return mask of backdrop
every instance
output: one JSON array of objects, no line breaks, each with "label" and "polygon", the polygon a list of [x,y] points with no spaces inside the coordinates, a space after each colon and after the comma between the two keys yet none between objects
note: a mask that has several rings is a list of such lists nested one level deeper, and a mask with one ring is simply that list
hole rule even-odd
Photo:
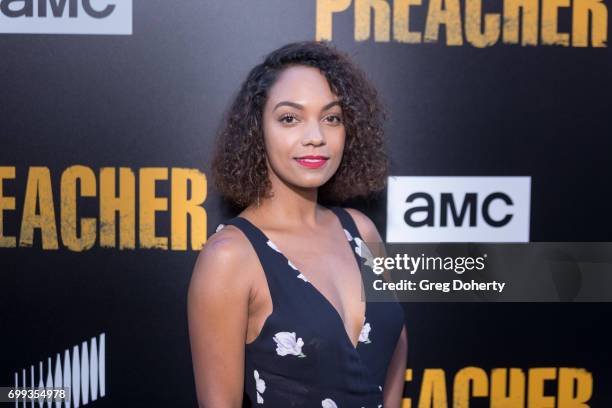
[{"label": "backdrop", "polygon": [[[612,241],[610,158],[612,56],[608,47],[608,4],[598,0],[463,0],[204,1],[116,0],[53,1],[1,0],[0,9],[0,386],[52,384],[72,385],[82,406],[196,406],[186,315],[186,291],[199,247],[230,214],[208,180],[213,138],[225,110],[249,70],[273,49],[291,41],[325,39],[349,53],[375,84],[391,115],[386,125],[392,176],[428,176],[428,183],[414,185],[415,178],[389,180],[397,194],[348,203],[368,213],[388,241],[441,240],[470,241],[479,230],[478,241]],[[606,407],[612,406],[609,320],[612,309],[607,303],[405,303],[409,341],[405,406],[440,408],[459,404],[469,378],[479,385],[471,406]],[[418,199],[431,199],[435,222],[424,225],[405,219],[404,212]],[[506,225],[492,224],[507,212],[514,216]],[[506,381],[512,367],[511,393],[506,397]],[[477,217],[469,221],[469,209],[477,209]],[[453,215],[443,223],[441,213]]]}]

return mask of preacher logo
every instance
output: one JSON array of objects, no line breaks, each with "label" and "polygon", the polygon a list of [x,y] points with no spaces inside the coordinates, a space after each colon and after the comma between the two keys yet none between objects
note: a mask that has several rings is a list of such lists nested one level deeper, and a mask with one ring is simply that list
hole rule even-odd
[{"label": "preacher logo", "polygon": [[387,223],[387,242],[529,242],[531,177],[390,177],[388,182]]},{"label": "preacher logo", "polygon": [[[69,389],[72,406],[77,407],[88,404],[106,395],[105,348],[105,333],[101,333],[98,337],[91,337],[89,344],[85,341],[81,343],[80,348],[78,344],[73,346],[72,350],[66,349],[63,354],[63,362],[60,353],[56,353],[54,366],[52,363],[52,357],[48,357],[45,369],[41,360],[38,366],[38,375],[35,375],[35,369],[33,364],[29,370],[23,369],[19,372],[14,373],[15,388],[20,387],[37,388],[41,390],[65,387]],[[70,408],[70,403],[66,402],[66,408]]]},{"label": "preacher logo", "polygon": [[467,44],[480,48],[493,46],[499,43],[525,46],[552,45],[579,47],[607,47],[608,11],[604,0],[577,0],[561,2],[557,0],[511,0],[493,1],[471,0],[462,1],[452,0],[430,0],[426,3],[419,0],[316,0],[316,40],[332,40],[333,14],[354,13],[354,41],[365,41],[373,37],[374,42],[421,43],[440,43],[440,32],[444,32],[446,46],[461,46]]},{"label": "preacher logo", "polygon": [[0,33],[35,34],[109,34],[132,35],[132,0],[0,0]]},{"label": "preacher logo", "polygon": [[[192,250],[199,250],[206,241],[207,213],[203,205],[207,195],[207,182],[205,174],[196,169],[153,167],[139,169],[136,175],[130,168],[102,167],[98,174],[92,168],[82,165],[74,165],[64,169],[52,182],[52,173],[48,167],[32,166],[28,168],[23,189],[17,189],[25,192],[23,197],[10,196],[4,193],[17,175],[17,168],[13,166],[0,166],[0,248],[34,247],[35,237],[40,232],[42,250],[58,250],[61,244],[70,250],[79,252],[91,249],[97,242],[101,247],[125,249],[148,248],[186,250],[190,241]],[[84,217],[82,209],[92,207],[97,209],[97,217]],[[171,227],[164,235],[155,235],[162,222]],[[164,188],[166,196],[159,195],[158,188]],[[15,219],[20,226],[11,227]],[[23,207],[17,207],[17,202],[23,203]],[[3,222],[8,219],[6,230]]]},{"label": "preacher logo", "polygon": [[593,374],[584,368],[564,367],[505,368],[499,367],[486,370],[476,366],[466,366],[455,372],[437,368],[426,368],[415,374],[411,368],[406,370],[404,381],[412,383],[407,388],[409,392],[408,398],[404,397],[402,401],[402,408],[427,407],[431,408],[466,407],[479,406],[525,408],[547,407],[586,408],[598,405],[590,405],[594,387]]}]

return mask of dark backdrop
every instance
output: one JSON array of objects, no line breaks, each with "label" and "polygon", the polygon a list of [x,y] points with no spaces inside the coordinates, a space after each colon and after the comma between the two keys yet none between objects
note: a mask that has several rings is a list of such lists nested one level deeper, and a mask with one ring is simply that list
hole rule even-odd
[{"label": "dark backdrop", "polygon": [[[4,235],[17,237],[16,246],[0,249],[1,318],[0,385],[13,385],[15,372],[35,366],[42,360],[47,374],[47,359],[76,345],[105,333],[106,396],[92,403],[97,406],[195,406],[195,397],[186,318],[186,293],[197,250],[148,249],[138,246],[138,200],[136,196],[136,249],[104,248],[96,241],[91,249],[75,252],[63,246],[60,234],[60,175],[72,165],[91,167],[98,180],[100,167],[131,168],[137,179],[139,170],[146,167],[199,169],[207,177],[214,133],[222,115],[249,69],[270,51],[290,41],[316,39],[316,1],[183,1],[133,0],[133,35],[0,34],[0,166],[15,167],[16,176],[3,182],[3,196],[16,198],[15,210],[4,210]],[[333,17],[333,43],[353,56],[374,82],[391,113],[387,128],[392,174],[422,176],[532,176],[530,241],[612,241],[610,187],[612,56],[607,47],[526,46],[497,43],[487,47],[446,45],[444,31],[436,43],[405,44],[396,41],[354,40],[353,6]],[[593,408],[612,405],[609,320],[610,304],[551,303],[547,304],[405,304],[409,337],[409,364],[415,379],[406,385],[406,395],[417,400],[424,368],[444,368],[450,394],[454,375],[461,367],[474,366],[490,371],[494,367],[582,367],[594,375]],[[32,247],[19,245],[28,171],[39,165],[50,171],[59,249],[42,249],[40,230],[35,230]],[[207,214],[206,229],[196,230],[196,236],[209,235],[228,214],[209,183],[204,207]],[[350,202],[372,217],[385,237],[386,205],[384,194],[375,202]],[[78,216],[98,217],[99,204],[96,197],[78,198]],[[170,237],[170,215],[164,211],[156,213],[156,235]],[[169,198],[173,187],[168,181],[158,181],[156,195]],[[414,8],[414,30],[422,30],[425,18],[423,8]],[[569,10],[560,16],[560,30],[569,30]]]}]

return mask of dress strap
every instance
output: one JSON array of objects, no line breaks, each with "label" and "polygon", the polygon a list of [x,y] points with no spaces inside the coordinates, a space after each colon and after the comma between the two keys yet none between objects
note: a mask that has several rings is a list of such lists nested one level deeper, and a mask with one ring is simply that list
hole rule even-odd
[{"label": "dress strap", "polygon": [[347,210],[341,207],[337,206],[329,207],[336,215],[339,219],[341,223],[343,228],[349,232],[353,237],[359,237],[361,240],[361,236],[355,223],[353,218]]},{"label": "dress strap", "polygon": [[259,228],[258,228],[245,218],[237,216],[226,221],[225,225],[233,225],[240,229],[247,237],[254,247],[259,256],[260,254],[258,248],[260,243],[266,244],[267,238]]},{"label": "dress strap", "polygon": [[240,229],[250,242],[256,253],[263,270],[265,274],[273,304],[274,310],[277,310],[277,296],[281,296],[283,290],[283,275],[286,275],[286,270],[287,265],[283,264],[281,257],[275,256],[275,252],[270,245],[269,240],[261,230],[245,218],[237,216],[226,221],[224,225],[232,225]]}]

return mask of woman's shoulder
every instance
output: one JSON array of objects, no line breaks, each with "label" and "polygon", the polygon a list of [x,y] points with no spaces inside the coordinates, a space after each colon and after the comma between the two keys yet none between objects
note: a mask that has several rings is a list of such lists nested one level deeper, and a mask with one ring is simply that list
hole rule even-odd
[{"label": "woman's shoulder", "polygon": [[250,244],[247,238],[240,229],[230,224],[226,225],[220,224],[215,233],[212,234],[207,240],[202,249],[202,250],[206,255],[210,254],[215,256],[235,258],[246,251],[250,245]]},{"label": "woman's shoulder", "polygon": [[251,269],[247,265],[252,265],[255,258],[256,254],[247,237],[236,227],[232,225],[225,225],[209,237],[199,252],[194,270],[194,274],[205,275],[207,279],[218,279],[226,281],[231,281],[235,279],[239,272],[242,282],[249,281],[249,279],[244,279]]},{"label": "woman's shoulder", "polygon": [[343,207],[352,217],[359,232],[363,241],[368,242],[378,242],[382,241],[381,237],[375,224],[367,215],[360,211],[356,209],[347,207]]}]

